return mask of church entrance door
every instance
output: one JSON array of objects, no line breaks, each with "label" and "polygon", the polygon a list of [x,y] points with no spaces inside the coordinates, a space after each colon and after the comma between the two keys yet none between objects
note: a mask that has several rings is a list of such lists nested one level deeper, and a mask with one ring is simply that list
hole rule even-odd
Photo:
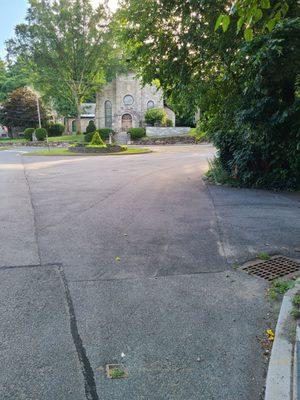
[{"label": "church entrance door", "polygon": [[129,114],[124,114],[122,117],[122,131],[127,132],[131,127],[132,129],[132,116]]}]

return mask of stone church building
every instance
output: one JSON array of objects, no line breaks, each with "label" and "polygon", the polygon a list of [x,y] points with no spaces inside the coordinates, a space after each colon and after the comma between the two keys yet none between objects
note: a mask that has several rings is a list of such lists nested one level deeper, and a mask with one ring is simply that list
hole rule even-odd
[{"label": "stone church building", "polygon": [[170,108],[165,105],[162,91],[157,89],[154,85],[150,85],[142,86],[140,81],[133,72],[128,72],[130,73],[117,75],[116,79],[104,87],[97,95],[96,103],[95,120],[97,128],[111,128],[117,132],[127,132],[130,127],[141,127],[145,125],[144,120],[145,114],[149,108],[160,108],[165,109],[168,117],[172,122],[175,127],[175,114]]}]

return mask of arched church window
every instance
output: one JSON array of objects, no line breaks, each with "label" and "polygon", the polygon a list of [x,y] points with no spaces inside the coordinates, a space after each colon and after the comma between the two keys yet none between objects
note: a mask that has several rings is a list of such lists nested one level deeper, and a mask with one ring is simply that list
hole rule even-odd
[{"label": "arched church window", "polygon": [[133,96],[129,95],[126,95],[123,100],[125,106],[130,106],[134,103],[134,99]]},{"label": "arched church window", "polygon": [[108,128],[112,128],[112,103],[110,101],[106,101],[105,104],[105,127]]},{"label": "arched church window", "polygon": [[148,100],[147,107],[148,110],[154,108],[155,106],[155,105],[154,101],[150,100],[149,102]]}]

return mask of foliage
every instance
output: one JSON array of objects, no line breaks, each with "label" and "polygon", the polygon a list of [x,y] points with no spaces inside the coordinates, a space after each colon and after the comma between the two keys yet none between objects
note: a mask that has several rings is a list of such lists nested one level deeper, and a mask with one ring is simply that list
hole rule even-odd
[{"label": "foliage", "polygon": [[[194,128],[195,126],[195,114],[186,113],[184,114],[176,113],[176,126],[181,127],[189,127]],[[176,108],[176,105],[174,105],[174,108]]]},{"label": "foliage", "polygon": [[[31,152],[26,153],[25,156],[30,156],[28,157],[35,156],[80,156],[78,155],[92,156],[101,155],[101,153],[83,153],[71,151],[65,148],[51,148],[53,149],[42,150]],[[114,155],[118,156],[119,155],[142,154],[152,153],[150,152],[152,151],[146,148],[131,148],[127,149],[126,146],[120,146],[122,147],[120,151],[121,152],[106,152],[106,154]],[[99,149],[99,145],[97,148]]]},{"label": "foliage", "polygon": [[295,285],[295,281],[289,280],[291,281],[276,280],[274,282],[273,280],[271,287],[268,292],[269,296],[272,300],[276,300],[279,295],[284,295],[288,290],[292,289]]},{"label": "foliage", "polygon": [[173,127],[173,121],[171,119],[167,118],[165,122],[165,125],[168,127]]},{"label": "foliage", "polygon": [[281,189],[291,189],[300,187],[300,99],[297,93],[296,84],[300,71],[300,18],[287,19],[269,34],[258,37],[241,49],[240,53],[231,69],[236,77],[229,93],[221,92],[214,104],[208,107],[205,117],[200,124],[203,130],[208,131],[214,143],[220,150],[220,158],[222,166],[229,175],[238,178],[242,186],[251,186]]},{"label": "foliage", "polygon": [[4,63],[4,62],[0,60],[0,103],[6,100],[10,93],[19,88],[24,87],[30,84],[30,69],[28,65],[23,63],[19,60],[12,64],[8,63]]},{"label": "foliage", "polygon": [[228,185],[237,187],[239,186],[239,182],[235,179],[230,176],[223,168],[219,158],[215,157],[212,161],[209,161],[209,169],[206,173],[205,175],[207,180],[211,182],[211,183]]},{"label": "foliage", "polygon": [[114,134],[115,132],[114,133],[113,129],[109,128],[101,128],[96,131],[98,131],[100,135],[103,140],[107,140],[109,139],[109,135],[110,133]]},{"label": "foliage", "polygon": [[257,256],[260,260],[262,260],[266,261],[270,259],[270,255],[268,253],[264,252],[260,252]]},{"label": "foliage", "polygon": [[7,45],[10,57],[21,57],[31,63],[34,72],[37,76],[36,80],[42,87],[49,97],[56,99],[56,103],[62,102],[58,99],[64,99],[64,108],[68,108],[77,114],[78,122],[78,130],[80,131],[81,103],[104,83],[105,73],[107,69],[107,62],[110,58],[109,53],[109,44],[107,38],[109,16],[107,6],[101,4],[94,10],[89,0],[46,0],[40,1],[30,0],[26,19],[26,23],[18,25],[15,30],[16,38],[9,41]]},{"label": "foliage", "polygon": [[[15,127],[22,128],[32,127],[38,125],[38,116],[37,107],[36,96],[30,89],[26,88],[20,88],[15,90],[9,95],[7,99],[2,105],[0,112],[0,123],[6,126],[10,129]],[[47,114],[42,102],[40,100],[40,108],[41,118],[44,123],[47,119]]]},{"label": "foliage", "polygon": [[90,120],[86,129],[86,133],[85,131],[86,134],[95,132],[97,128],[96,127],[95,123],[92,119],[91,122]]},{"label": "foliage", "polygon": [[96,131],[93,135],[92,139],[90,143],[91,146],[104,146],[105,144],[101,138],[99,133],[97,132]]},{"label": "foliage", "polygon": [[122,369],[117,368],[113,368],[110,372],[110,375],[112,379],[118,379],[122,378],[126,376],[126,372]]},{"label": "foliage", "polygon": [[92,139],[95,132],[92,132],[84,134],[84,140],[85,142],[90,143]]},{"label": "foliage", "polygon": [[51,123],[47,125],[47,129],[48,135],[49,137],[53,137],[62,136],[65,131],[65,127],[63,124],[59,123]]},{"label": "foliage", "polygon": [[203,141],[208,140],[206,133],[197,127],[198,128],[191,128],[190,132],[189,130],[189,135],[195,137],[198,142],[202,142]]},{"label": "foliage", "polygon": [[291,313],[292,316],[297,319],[300,318],[300,294],[298,293],[296,294],[295,294],[292,300],[292,303],[293,307]]},{"label": "foliage", "polygon": [[162,126],[165,123],[166,119],[166,113],[163,109],[153,108],[148,110],[147,111],[145,115],[145,122],[150,125],[158,125]]},{"label": "foliage", "polygon": [[238,18],[236,24],[238,34],[244,28],[244,38],[248,41],[252,41],[254,34],[254,26],[271,32],[274,28],[286,15],[289,9],[289,1],[272,2],[269,0],[236,0],[232,5],[229,13],[219,15],[215,25],[215,30],[221,27],[224,33],[227,31],[231,21],[231,16],[237,15]]},{"label": "foliage", "polygon": [[33,133],[35,132],[35,128],[26,128],[24,132],[24,138],[29,141],[32,141],[33,139]]},{"label": "foliage", "polygon": [[146,136],[146,132],[145,128],[130,128],[128,131],[128,132],[131,136],[131,139],[136,140],[141,138],[145,136]]},{"label": "foliage", "polygon": [[47,135],[47,130],[44,128],[37,128],[35,131],[35,135],[38,141],[44,141],[46,139]]},{"label": "foliage", "polygon": [[66,135],[55,137],[49,137],[49,142],[82,142],[84,139],[84,134],[80,134],[82,135]]},{"label": "foliage", "polygon": [[173,104],[179,109],[188,110],[192,114],[201,109],[201,120],[199,128],[209,136],[219,151],[220,167],[229,178],[241,186],[283,189],[293,189],[300,186],[299,121],[300,32],[299,27],[300,4],[295,0],[290,0],[287,13],[271,32],[258,33],[251,42],[246,42],[236,31],[235,23],[238,19],[237,15],[232,15],[233,22],[223,34],[220,30],[215,31],[216,15],[227,14],[231,2],[218,0],[213,2],[206,0],[175,0],[171,2],[167,0],[141,2],[137,0],[127,0],[116,15],[121,31],[120,36],[124,42],[131,64],[141,75],[144,83],[150,83],[155,79]]}]

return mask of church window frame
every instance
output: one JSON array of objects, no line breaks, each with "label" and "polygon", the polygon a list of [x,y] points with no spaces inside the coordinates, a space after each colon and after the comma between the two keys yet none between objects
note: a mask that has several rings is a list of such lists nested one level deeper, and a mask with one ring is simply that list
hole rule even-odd
[{"label": "church window frame", "polygon": [[104,105],[105,121],[105,127],[108,128],[112,128],[112,104],[110,100],[106,100]]}]

